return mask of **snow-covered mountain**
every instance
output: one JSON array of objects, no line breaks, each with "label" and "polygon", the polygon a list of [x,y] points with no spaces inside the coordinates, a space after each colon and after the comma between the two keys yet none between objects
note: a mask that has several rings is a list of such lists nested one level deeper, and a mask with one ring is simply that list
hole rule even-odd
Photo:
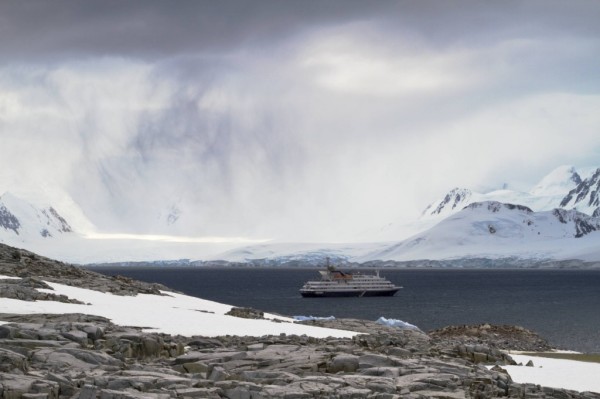
[{"label": "snow-covered mountain", "polygon": [[400,261],[420,259],[444,259],[474,257],[486,257],[493,258],[514,256],[526,258],[553,259],[565,259],[578,253],[586,253],[597,246],[600,241],[600,219],[574,210],[556,209],[549,211],[535,212],[526,206],[502,203],[494,201],[471,203],[463,209],[445,219],[432,228],[397,244],[393,244],[381,251],[376,251],[359,258],[360,261],[373,260],[393,260]]},{"label": "snow-covered mountain", "polygon": [[564,196],[569,191],[582,182],[582,179],[579,172],[572,166],[560,166],[541,179],[541,181],[532,188],[529,193],[533,196]]},{"label": "snow-covered mountain", "polygon": [[[399,241],[427,230],[431,228],[444,219],[460,211],[466,206],[474,202],[494,201],[513,204],[520,204],[528,207],[535,211],[545,211],[560,207],[562,202],[571,190],[575,189],[583,182],[582,176],[592,175],[596,169],[577,170],[572,166],[560,166],[544,177],[528,191],[519,191],[507,189],[506,187],[483,193],[467,188],[453,188],[441,198],[428,205],[418,218],[411,220],[396,220],[378,228],[369,230],[359,236],[359,239],[383,241]],[[564,209],[571,209],[575,208],[590,214],[594,213],[581,209],[577,206],[569,206]]]},{"label": "snow-covered mountain", "polygon": [[49,205],[44,207],[37,207],[26,201],[7,192],[0,196],[0,240],[9,243],[27,243],[33,240],[46,239],[72,233],[73,230],[68,221],[62,216],[58,212],[55,208]]},{"label": "snow-covered mountain", "polygon": [[511,258],[530,261],[578,259],[588,261],[600,261],[600,219],[577,211],[558,208],[549,211],[535,212],[527,206],[489,201],[473,203],[443,220],[433,227],[408,239],[394,243],[318,244],[268,243],[238,248],[215,255],[210,258],[236,262],[249,262],[263,265],[300,264],[322,265],[324,257],[330,257],[336,262],[356,262],[391,261],[446,260],[472,258],[502,259]]},{"label": "snow-covered mountain", "polygon": [[421,217],[422,221],[434,220],[439,221],[458,212],[471,203],[487,201],[496,201],[505,203],[525,205],[535,211],[546,211],[556,208],[575,209],[591,215],[595,212],[599,212],[600,205],[597,191],[600,186],[600,169],[595,170],[593,175],[583,180],[580,173],[573,166],[560,166],[547,175],[528,192],[523,192],[505,189],[496,190],[485,193],[480,193],[464,188],[454,188],[441,199],[434,202],[425,209]]},{"label": "snow-covered mountain", "polygon": [[[7,193],[0,197],[0,242],[22,247],[65,261],[77,263],[86,263],[184,260],[246,262],[266,265],[293,264],[320,264],[326,256],[337,262],[404,261],[427,259],[437,260],[484,257],[492,259],[510,257],[525,259],[575,259],[600,261],[600,219],[599,214],[600,170],[580,171],[568,165],[556,169],[542,179],[527,192],[504,189],[481,194],[467,189],[454,189],[443,198],[430,205],[420,219],[389,225],[377,241],[372,235],[356,243],[300,243],[236,241],[171,236],[98,233],[73,201],[64,196],[56,196],[61,208],[45,205]],[[160,214],[166,224],[176,224],[182,213],[180,204],[176,200]],[[391,234],[404,228],[404,234]]]}]

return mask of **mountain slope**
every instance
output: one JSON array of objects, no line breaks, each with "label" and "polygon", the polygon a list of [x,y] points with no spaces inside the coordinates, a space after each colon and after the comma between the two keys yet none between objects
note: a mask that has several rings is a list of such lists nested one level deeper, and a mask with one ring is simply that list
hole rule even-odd
[{"label": "mountain slope", "polygon": [[[496,201],[504,203],[519,204],[526,206],[535,211],[545,211],[560,207],[567,209],[575,208],[590,215],[599,207],[598,190],[600,186],[600,169],[591,177],[583,180],[579,172],[573,166],[562,166],[557,168],[544,177],[529,192],[523,192],[505,189],[497,190],[486,193],[480,193],[464,188],[454,188],[443,198],[429,205],[422,214],[421,220],[440,220],[458,212],[471,203],[487,201]],[[588,204],[586,207],[582,207],[583,203]]]},{"label": "mountain slope", "polygon": [[390,246],[383,251],[373,252],[359,259],[363,261],[370,260],[391,260],[442,259],[468,257],[493,257],[513,256],[531,258],[563,258],[567,252],[573,256],[577,254],[577,250],[586,251],[600,243],[600,219],[582,213],[575,210],[555,209],[551,211],[535,212],[525,206],[488,201],[470,204],[462,210],[442,221],[432,228],[411,238]]},{"label": "mountain slope", "polygon": [[74,231],[65,218],[64,218],[51,206],[39,208],[9,193],[5,193],[0,198],[0,240],[8,242],[27,242],[33,240],[55,237],[71,233]]}]

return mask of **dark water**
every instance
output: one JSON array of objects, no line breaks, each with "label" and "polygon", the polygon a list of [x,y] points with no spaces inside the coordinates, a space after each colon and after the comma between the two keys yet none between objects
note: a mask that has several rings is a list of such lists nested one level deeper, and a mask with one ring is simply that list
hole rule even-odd
[{"label": "dark water", "polygon": [[474,324],[485,323],[520,325],[538,332],[554,345],[567,349],[600,353],[600,271],[525,270],[383,270],[381,274],[396,284],[405,287],[392,297],[336,298],[302,298],[298,291],[304,282],[318,277],[317,269],[172,268],[124,268],[94,268],[93,270],[110,275],[118,274],[150,282],[158,282],[190,295],[238,306],[247,306],[284,315],[303,315],[347,317],[375,320],[381,316],[399,319],[415,324],[425,331],[453,324]]}]

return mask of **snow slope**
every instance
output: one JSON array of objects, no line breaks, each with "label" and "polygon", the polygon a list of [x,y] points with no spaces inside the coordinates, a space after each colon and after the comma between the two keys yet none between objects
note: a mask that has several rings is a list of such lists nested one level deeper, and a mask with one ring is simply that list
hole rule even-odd
[{"label": "snow slope", "polygon": [[420,259],[446,259],[470,257],[485,257],[494,258],[515,256],[524,258],[555,259],[579,258],[579,254],[586,253],[591,254],[600,242],[600,219],[572,210],[556,209],[552,211],[534,212],[528,207],[491,201],[472,204],[445,219],[429,230],[379,251],[372,252],[358,259],[359,261],[376,260],[393,260],[400,261]]},{"label": "snow slope", "polygon": [[134,296],[118,296],[107,293],[49,282],[46,283],[54,290],[40,289],[39,291],[65,295],[71,298],[79,300],[86,304],[74,304],[50,301],[24,301],[4,298],[0,298],[0,313],[30,314],[39,313],[59,314],[64,313],[79,313],[103,316],[120,325],[143,327],[149,331],[171,334],[213,336],[228,335],[255,336],[287,334],[307,335],[314,337],[351,337],[358,334],[353,332],[295,324],[293,319],[265,313],[266,320],[245,319],[226,315],[231,306],[190,296],[163,291],[164,296],[141,294]]},{"label": "snow slope", "polygon": [[501,366],[506,369],[514,381],[518,383],[531,383],[554,388],[560,388],[574,390],[582,392],[587,391],[600,393],[600,364],[578,361],[547,358],[542,357],[510,354],[517,363],[526,364],[530,359],[533,363],[535,367],[517,366]]},{"label": "snow slope", "polygon": [[350,261],[365,254],[366,253],[383,249],[390,245],[390,243],[358,243],[354,244],[316,243],[277,243],[275,242],[241,247],[222,253],[214,255],[211,259],[216,260],[226,260],[232,262],[249,262],[261,260],[268,260],[279,263],[301,261],[306,264],[318,265],[322,265],[325,258],[328,257],[335,261]]},{"label": "snow slope", "polygon": [[67,234],[72,233],[72,229],[68,222],[50,205],[38,208],[30,203],[15,196],[8,192],[0,196],[0,239],[9,242],[29,242],[41,239],[55,237]]},{"label": "snow slope", "polygon": [[[486,193],[480,193],[464,188],[456,188],[452,190],[443,198],[436,201],[427,207],[421,216],[421,220],[434,220],[439,221],[459,211],[469,204],[476,202],[493,201],[524,205],[535,211],[545,211],[560,207],[567,209],[577,208],[578,210],[592,215],[595,208],[589,207],[584,209],[580,207],[581,201],[576,202],[577,194],[574,195],[573,201],[569,202],[564,201],[571,191],[576,190],[584,181],[578,171],[573,166],[562,166],[557,168],[544,177],[529,192],[523,192],[505,189],[497,190]],[[595,180],[591,185],[599,183]],[[591,190],[587,192],[588,196]]]}]

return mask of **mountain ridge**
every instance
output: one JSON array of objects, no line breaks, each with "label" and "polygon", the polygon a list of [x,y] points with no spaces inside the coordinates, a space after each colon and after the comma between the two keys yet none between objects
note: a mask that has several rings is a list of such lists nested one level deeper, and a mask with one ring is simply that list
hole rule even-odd
[{"label": "mountain ridge", "polygon": [[446,218],[430,229],[393,245],[381,251],[368,254],[359,259],[364,261],[377,260],[448,259],[463,257],[498,257],[515,255],[527,258],[568,258],[563,254],[578,247],[583,251],[588,250],[595,245],[600,237],[600,219],[575,210],[567,210],[559,208],[549,211],[535,212],[530,208],[522,205],[501,203],[496,201],[485,201],[470,204],[461,210]]},{"label": "mountain ridge", "polygon": [[[588,261],[600,261],[600,249],[597,250],[600,226],[597,209],[591,215],[580,211],[586,204],[588,212],[599,201],[600,181],[600,168],[584,175],[569,165],[554,169],[528,192],[520,192],[504,189],[483,194],[467,189],[455,188],[439,201],[432,203],[421,217],[421,231],[404,239],[363,240],[355,243],[310,243],[273,241],[248,245],[234,242],[219,244],[207,241],[202,244],[184,240],[168,242],[157,237],[133,236],[125,238],[110,234],[102,235],[82,233],[72,228],[68,220],[51,205],[36,206],[9,193],[0,196],[0,242],[23,247],[63,260],[76,263],[137,262],[170,261],[174,259],[188,259],[189,263],[226,262],[258,264],[267,266],[308,264],[318,266],[326,256],[343,263],[353,262],[434,260],[468,258],[486,259],[517,258],[531,260],[576,259]],[[180,216],[179,208],[173,206],[165,214],[165,221]],[[567,204],[567,209],[552,205],[563,202]]]},{"label": "mountain ridge", "polygon": [[[592,175],[583,179],[580,174],[573,166],[565,165],[556,168],[544,177],[527,192],[502,189],[481,193],[465,188],[456,187],[449,191],[442,199],[432,202],[422,213],[420,219],[425,220],[429,219],[440,220],[459,211],[468,205],[475,202],[490,201],[525,205],[536,211],[542,211],[551,210],[555,208],[576,209],[592,216],[600,216],[600,168],[594,170]],[[588,204],[583,204],[587,198]]]}]

